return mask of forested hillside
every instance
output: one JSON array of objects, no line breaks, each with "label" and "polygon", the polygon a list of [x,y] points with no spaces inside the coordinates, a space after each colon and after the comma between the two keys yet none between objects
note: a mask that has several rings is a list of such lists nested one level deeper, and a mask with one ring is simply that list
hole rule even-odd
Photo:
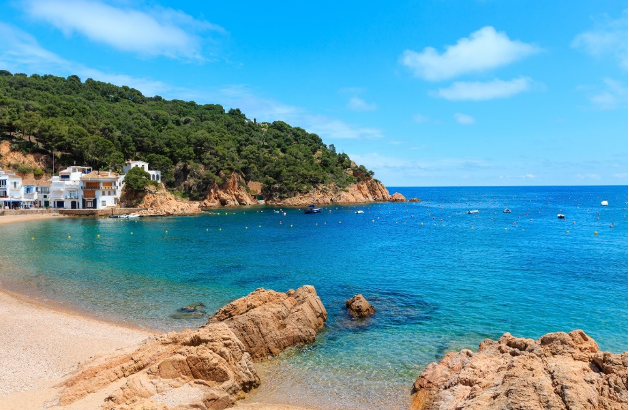
[{"label": "forested hillside", "polygon": [[246,181],[262,181],[264,195],[272,197],[286,197],[296,193],[306,193],[319,184],[330,184],[342,187],[372,177],[373,173],[362,166],[356,167],[346,154],[335,152],[333,145],[327,147],[319,136],[280,121],[261,123],[248,119],[238,108],[225,111],[222,106],[214,104],[201,105],[181,100],[166,100],[159,96],[146,97],[137,90],[87,79],[84,83],[76,76],[65,77],[13,74],[3,70],[0,74],[0,138],[11,139],[14,148],[27,152],[45,152],[55,155],[55,172],[64,165],[83,164],[99,169],[120,170],[126,159],[146,160],[152,169],[159,169],[168,188],[192,199],[201,199],[212,185],[222,183],[234,173],[240,174]]}]

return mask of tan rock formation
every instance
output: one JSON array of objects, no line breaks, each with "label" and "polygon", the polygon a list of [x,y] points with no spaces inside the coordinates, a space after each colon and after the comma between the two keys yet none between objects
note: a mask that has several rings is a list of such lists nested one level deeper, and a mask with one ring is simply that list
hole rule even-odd
[{"label": "tan rock formation", "polygon": [[75,403],[80,408],[82,401],[93,402],[93,394],[106,397],[100,408],[113,410],[150,409],[179,409],[221,410],[230,407],[247,392],[261,384],[251,359],[279,353],[285,348],[314,341],[317,330],[321,329],[327,316],[325,309],[312,286],[304,286],[294,291],[283,293],[260,289],[223,307],[203,326],[199,329],[167,334],[146,342],[131,354],[108,359],[97,365],[84,369],[64,382],[59,404],[64,405]]},{"label": "tan rock formation", "polygon": [[199,202],[184,200],[186,199],[176,198],[173,194],[166,190],[164,186],[160,185],[158,189],[152,188],[139,194],[131,193],[126,189],[123,189],[122,198],[121,202],[127,206],[142,208],[148,208],[139,212],[138,213],[145,216],[162,215],[189,215],[196,214],[200,212]]},{"label": "tan rock formation", "polygon": [[397,192],[390,196],[389,201],[392,202],[406,202],[406,198],[401,194]]},{"label": "tan rock formation", "polygon": [[24,155],[22,152],[11,150],[11,143],[8,141],[2,141],[0,144],[0,169],[7,169],[9,164],[18,164],[29,167],[44,170],[52,166],[52,162],[50,156],[41,153],[29,154]]},{"label": "tan rock formation", "polygon": [[375,308],[364,298],[362,294],[359,294],[354,296],[350,299],[346,301],[346,307],[349,313],[355,318],[365,318],[370,316],[375,313]]},{"label": "tan rock formation", "polygon": [[306,206],[310,204],[324,205],[337,204],[367,203],[372,202],[383,202],[389,200],[389,194],[387,189],[378,181],[374,179],[366,180],[342,189],[332,185],[315,187],[313,191],[307,194],[300,194],[294,197],[279,199],[267,199],[266,203],[270,205],[279,206]]},{"label": "tan rock formation", "polygon": [[415,197],[413,198],[408,199],[408,202],[423,202],[418,198]]},{"label": "tan rock formation", "polygon": [[462,408],[495,410],[504,409],[598,409],[613,410],[627,409],[627,353],[615,354],[600,351],[597,344],[580,329],[567,334],[562,332],[546,334],[538,340],[516,338],[507,333],[497,341],[484,340],[476,353],[466,350],[447,354],[440,362],[429,364],[414,383],[412,410],[429,410]]},{"label": "tan rock formation", "polygon": [[295,291],[291,290],[286,293],[281,293],[270,290],[258,289],[247,296],[236,300],[221,308],[214,316],[210,318],[209,323],[220,322],[227,324],[244,344],[251,355],[255,359],[277,354],[286,348],[293,345],[301,345],[313,342],[317,331],[322,328],[327,317],[327,313],[325,309],[312,286],[303,286]]},{"label": "tan rock formation", "polygon": [[207,207],[229,206],[252,205],[258,203],[254,196],[250,194],[251,188],[247,191],[248,186],[245,183],[242,177],[235,173],[232,173],[231,177],[226,182],[220,186],[215,184],[210,189],[205,199],[200,206]]}]

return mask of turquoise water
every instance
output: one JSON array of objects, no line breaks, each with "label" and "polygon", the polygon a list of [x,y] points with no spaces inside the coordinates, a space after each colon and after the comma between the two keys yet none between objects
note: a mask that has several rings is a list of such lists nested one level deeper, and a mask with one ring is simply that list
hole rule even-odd
[{"label": "turquoise water", "polygon": [[[180,307],[201,300],[210,312],[260,286],[281,291],[307,284],[314,284],[329,314],[327,326],[314,345],[290,351],[262,366],[265,381],[253,399],[346,409],[406,408],[410,385],[425,366],[450,351],[476,347],[484,338],[497,338],[507,331],[517,336],[537,338],[548,332],[583,329],[607,351],[627,351],[628,265],[627,187],[592,186],[588,187],[398,188],[406,197],[419,197],[423,203],[392,203],[324,208],[321,214],[306,215],[298,209],[285,209],[286,215],[276,213],[269,207],[222,209],[219,215],[131,220],[97,219],[63,219],[0,226],[2,246],[0,281],[4,287],[64,304],[99,317],[167,331],[201,325],[207,319],[183,320],[168,317]],[[351,321],[345,312],[343,301],[360,292],[376,306],[377,315],[365,321]],[[465,214],[466,209],[479,209],[476,215]],[[609,200],[609,207],[600,206],[601,199]],[[566,215],[565,221],[557,218],[558,212]],[[501,212],[508,205],[511,214]]]}]

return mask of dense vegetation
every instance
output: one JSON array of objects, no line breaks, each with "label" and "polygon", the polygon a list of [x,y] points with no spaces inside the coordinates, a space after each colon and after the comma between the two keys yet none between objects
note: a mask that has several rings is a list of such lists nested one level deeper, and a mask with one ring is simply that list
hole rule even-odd
[{"label": "dense vegetation", "polygon": [[[306,193],[316,184],[335,184],[341,187],[374,175],[363,166],[356,167],[347,155],[325,145],[317,135],[279,121],[263,123],[248,119],[239,109],[224,110],[222,106],[214,104],[201,105],[180,100],[168,101],[159,96],[146,97],[137,90],[88,79],[83,83],[78,76],[63,77],[17,74],[0,69],[0,137],[13,139],[16,147],[25,151],[42,150],[55,156],[57,165],[84,164],[99,169],[120,170],[126,159],[140,159],[149,163],[151,169],[161,170],[163,182],[170,188],[194,199],[202,198],[210,186],[222,183],[234,173],[238,173],[247,181],[261,181],[265,195],[287,196],[297,192]],[[346,172],[348,168],[354,169],[352,175]]]}]

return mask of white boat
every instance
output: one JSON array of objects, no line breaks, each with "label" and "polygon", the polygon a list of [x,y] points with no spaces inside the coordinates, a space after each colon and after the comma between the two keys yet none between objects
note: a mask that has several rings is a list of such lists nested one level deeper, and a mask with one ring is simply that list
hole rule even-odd
[{"label": "white boat", "polygon": [[604,200],[602,202],[601,200],[601,205],[604,206],[608,206],[608,201]]},{"label": "white boat", "polygon": [[364,211],[362,210],[357,210],[359,211],[355,211],[355,214],[364,214]]},{"label": "white boat", "polygon": [[505,208],[507,209],[503,210],[503,213],[511,213],[511,210],[509,208]]},{"label": "white boat", "polygon": [[131,219],[135,218],[139,218],[140,216],[139,214],[131,213],[133,214],[128,214],[128,218]]},{"label": "white boat", "polygon": [[559,214],[556,216],[560,219],[565,219],[565,215],[563,214]]},{"label": "white boat", "polygon": [[469,210],[468,209],[467,214],[477,214],[480,212],[477,210]]}]

